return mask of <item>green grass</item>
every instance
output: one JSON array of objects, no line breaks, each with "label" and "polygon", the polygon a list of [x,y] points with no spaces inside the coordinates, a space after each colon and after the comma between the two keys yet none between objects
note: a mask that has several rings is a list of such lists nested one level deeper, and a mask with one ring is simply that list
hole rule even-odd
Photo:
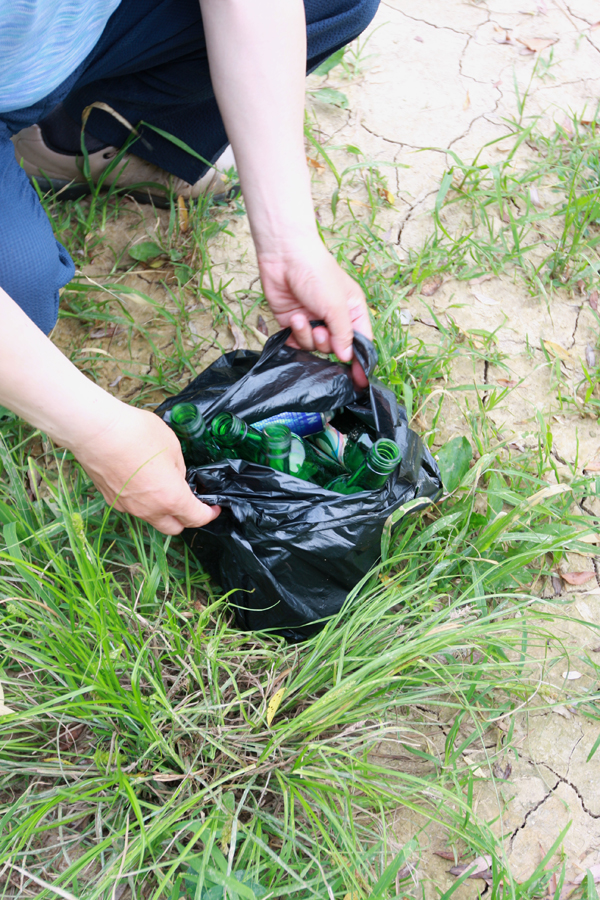
[{"label": "green grass", "polygon": [[[123,517],[106,513],[82,473],[58,460],[39,469],[28,454],[34,440],[10,414],[3,421],[2,468],[0,515],[3,525],[1,635],[4,657],[0,678],[12,714],[3,721],[0,765],[3,817],[0,832],[0,862],[35,877],[36,896],[110,897],[115,887],[127,885],[133,897],[223,896],[256,897],[397,896],[396,869],[403,872],[402,891],[411,891],[403,862],[416,861],[418,841],[391,853],[391,817],[400,806],[446,824],[449,844],[475,854],[491,853],[506,883],[502,896],[536,896],[507,881],[502,846],[487,822],[478,820],[472,806],[474,779],[462,753],[489,745],[495,722],[534,697],[540,674],[552,670],[564,654],[548,647],[561,607],[531,602],[526,589],[547,579],[567,550],[581,547],[576,538],[598,529],[592,519],[574,513],[591,484],[585,478],[558,492],[537,476],[531,459],[507,460],[498,449],[468,471],[450,509],[414,517],[392,542],[386,562],[349,598],[348,607],[317,636],[298,648],[271,637],[238,633],[225,604],[182,547]],[[423,752],[421,738],[436,710],[444,710],[447,737],[434,751]],[[388,768],[382,741],[414,765]],[[493,497],[476,484],[483,474],[499,479]],[[538,695],[529,708],[546,708],[560,697]],[[488,758],[511,753],[510,734]],[[475,512],[476,498],[488,495],[488,513]],[[284,693],[271,721],[268,706],[282,688]],[[594,693],[581,697],[581,709],[594,706]],[[30,497],[23,485],[37,484],[36,470],[43,478]]]},{"label": "green grass", "polygon": [[[552,579],[571,551],[588,554],[599,525],[589,509],[600,485],[574,468],[567,484],[561,483],[549,423],[542,416],[529,431],[528,449],[514,448],[491,414],[510,402],[510,390],[451,380],[455,361],[467,358],[474,367],[507,365],[493,332],[467,331],[431,310],[432,340],[414,339],[400,318],[404,301],[440,274],[466,279],[486,273],[511,273],[544,302],[582,280],[588,290],[598,270],[597,133],[593,123],[543,139],[522,116],[506,139],[512,150],[496,165],[455,160],[440,185],[428,240],[404,256],[381,233],[390,169],[365,160],[359,149],[326,146],[309,120],[310,151],[322,158],[332,177],[331,218],[321,225],[323,237],[370,297],[383,380],[392,386],[433,448],[450,398],[460,397],[465,433],[439,454],[451,495],[385,533],[382,561],[320,634],[292,648],[274,635],[240,633],[222,593],[198,567],[183,543],[106,509],[83,472],[10,414],[0,410],[0,682],[10,714],[0,718],[0,897],[155,898],[210,900],[282,897],[351,900],[423,896],[419,873],[423,831],[443,825],[443,844],[466,859],[490,853],[493,869],[492,898],[528,900],[548,895],[555,842],[526,884],[514,882],[497,824],[477,815],[479,775],[464,751],[484,750],[487,764],[519,756],[512,729],[520,710],[545,710],[566,698],[550,679],[574,653],[555,636],[570,621],[564,597],[554,597]],[[190,308],[199,302],[218,324],[230,318],[244,330],[261,302],[260,292],[233,293],[212,271],[209,249],[244,211],[242,200],[217,209],[204,200],[192,206],[185,230],[175,202],[154,224],[118,194],[65,203],[43,198],[58,236],[83,264],[103,258],[102,278],[78,278],[64,294],[61,323],[81,330],[120,328],[125,342],[103,345],[133,383],[130,402],[150,406],[191,379],[202,343],[188,346]],[[164,304],[142,295],[152,315],[142,321],[127,306],[128,278],[141,264],[130,248],[154,241],[167,300]],[[569,704],[597,720],[596,682],[586,692],[569,686]],[[81,355],[81,341],[72,356],[89,376],[102,381],[107,363],[102,354]],[[110,248],[111,222],[133,215],[130,242]],[[595,414],[599,376],[592,366],[578,395]],[[417,833],[402,841],[393,827],[398,811],[414,814]],[[366,205],[357,214],[345,191],[361,182]],[[365,62],[360,53],[339,58],[349,76]],[[534,203],[534,187],[556,197],[544,210]],[[444,900],[461,888],[459,879],[437,889]],[[588,878],[579,891],[591,899],[596,889]],[[133,355],[142,342],[152,363]],[[584,663],[597,675],[595,660],[584,655]]]}]

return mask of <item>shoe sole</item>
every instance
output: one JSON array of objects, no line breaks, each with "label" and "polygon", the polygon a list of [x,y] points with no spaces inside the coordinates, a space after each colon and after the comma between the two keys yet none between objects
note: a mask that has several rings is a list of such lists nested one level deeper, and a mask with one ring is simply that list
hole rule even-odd
[{"label": "shoe sole", "polygon": [[[89,183],[69,181],[61,179],[50,179],[35,176],[35,180],[42,194],[53,192],[58,195],[56,199],[65,200],[76,200],[92,194]],[[124,188],[119,188],[119,193],[126,194],[132,197],[141,204],[151,204],[162,209],[168,209],[172,206],[168,196],[152,194],[147,191],[128,190]],[[212,195],[212,199],[216,202],[227,202],[236,198],[241,194],[240,184],[234,184],[231,188],[224,192]],[[33,184],[34,178],[29,176],[29,181]],[[165,188],[165,194],[169,193]]]}]

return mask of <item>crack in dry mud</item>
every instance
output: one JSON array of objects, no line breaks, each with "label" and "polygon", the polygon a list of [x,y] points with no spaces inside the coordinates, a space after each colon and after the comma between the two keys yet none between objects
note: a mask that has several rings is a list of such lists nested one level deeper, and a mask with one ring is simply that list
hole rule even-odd
[{"label": "crack in dry mud", "polygon": [[532,807],[526,813],[521,824],[515,828],[511,834],[509,842],[510,852],[512,852],[514,841],[518,833],[526,827],[529,817],[540,808],[553,793],[560,782],[558,779],[556,783],[533,807]]},{"label": "crack in dry mud", "polygon": [[472,37],[469,32],[456,29],[448,26],[430,22],[424,19],[409,15],[409,14],[386,2],[386,0],[381,0],[381,5],[385,6],[388,8],[410,20],[424,24],[437,30],[446,30],[461,36],[467,36],[468,38]]},{"label": "crack in dry mud", "polygon": [[[549,793],[554,792],[560,783],[563,783],[572,789],[577,796],[584,812],[593,819],[600,819],[600,813],[594,813],[587,808],[583,797],[578,787],[571,781],[555,772],[548,764],[542,762],[542,765],[550,771],[558,780],[556,784]],[[574,750],[577,745],[582,738],[580,738],[573,749]]]},{"label": "crack in dry mud", "polygon": [[576,340],[576,333],[578,328],[580,316],[584,305],[583,303],[577,307],[577,312],[575,320],[574,328],[573,328],[571,345],[566,349],[570,350],[574,347]]},{"label": "crack in dry mud", "polygon": [[398,233],[396,243],[397,245],[401,246],[401,240],[404,229],[416,208],[428,197],[437,193],[437,189],[426,192],[421,192],[417,197],[412,205],[409,205],[409,209],[404,217],[400,222],[398,226]]}]

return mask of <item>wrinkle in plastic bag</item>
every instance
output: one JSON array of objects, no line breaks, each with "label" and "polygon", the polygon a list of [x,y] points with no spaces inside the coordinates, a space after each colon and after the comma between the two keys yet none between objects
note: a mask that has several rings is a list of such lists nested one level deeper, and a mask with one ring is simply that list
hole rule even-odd
[{"label": "wrinkle in plastic bag", "polygon": [[208,504],[222,506],[221,516],[201,529],[185,529],[184,538],[201,564],[230,596],[238,626],[245,630],[275,630],[290,640],[303,640],[321,626],[323,620],[339,612],[348,594],[380,558],[382,530],[389,516],[410,500],[436,498],[442,487],[438,466],[418,435],[409,428],[405,410],[398,405],[394,394],[372,375],[378,359],[373,343],[355,333],[354,350],[369,379],[369,388],[359,393],[354,387],[348,366],[287,346],[289,328],[270,337],[261,354],[246,349],[226,353],[199,375],[177,396],[165,401],[156,411],[168,421],[173,404],[184,401],[194,402],[208,422],[220,411],[230,411],[250,423],[289,410],[324,411],[342,407],[375,429],[378,438],[393,438],[402,452],[402,463],[381,491],[342,496],[267,467],[240,460],[227,460],[188,470],[188,480],[198,497]]}]

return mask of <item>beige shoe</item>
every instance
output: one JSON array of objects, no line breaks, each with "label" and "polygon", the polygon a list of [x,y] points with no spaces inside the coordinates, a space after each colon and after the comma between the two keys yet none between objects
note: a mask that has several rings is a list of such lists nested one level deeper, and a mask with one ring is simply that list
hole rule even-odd
[{"label": "beige shoe", "polygon": [[[223,173],[236,166],[233,152],[229,146],[210,170],[193,185],[132,154],[126,153],[102,184],[107,187],[115,182],[120,189],[152,181],[152,187],[136,187],[130,193],[141,202],[152,202],[159,206],[169,206],[168,194],[173,193],[187,200],[197,198],[202,195],[212,194],[215,200],[225,200],[234,190]],[[45,143],[40,126],[33,125],[17,133],[12,139],[17,160],[30,179],[35,177],[42,191],[55,190],[64,199],[75,199],[91,192],[90,186],[82,172],[83,156],[55,152]],[[95,183],[109,167],[119,152],[118,148],[109,146],[88,155],[91,177]]]}]

